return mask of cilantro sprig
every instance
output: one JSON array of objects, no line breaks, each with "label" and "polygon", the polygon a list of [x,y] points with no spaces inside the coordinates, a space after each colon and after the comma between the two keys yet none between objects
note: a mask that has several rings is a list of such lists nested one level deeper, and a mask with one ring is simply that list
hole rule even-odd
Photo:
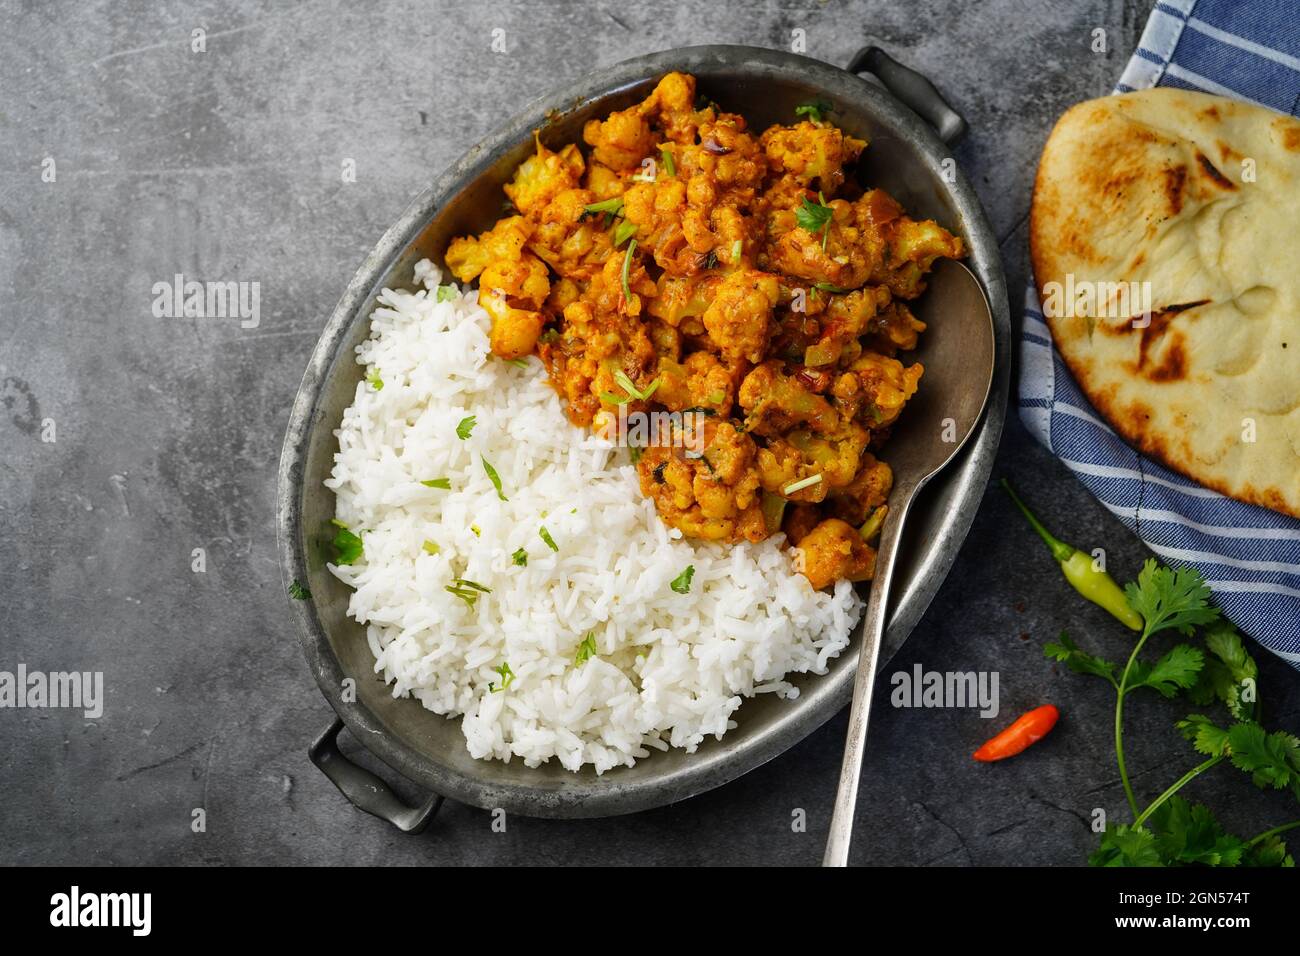
[{"label": "cilantro sprig", "polygon": [[[1143,617],[1144,628],[1124,665],[1083,651],[1065,632],[1044,647],[1044,655],[1063,664],[1072,671],[1105,679],[1116,692],[1114,739],[1120,775],[1134,822],[1109,825],[1088,862],[1098,866],[1294,866],[1281,834],[1300,826],[1299,819],[1244,840],[1224,830],[1208,806],[1188,802],[1178,791],[1199,776],[1225,761],[1244,773],[1261,789],[1288,790],[1300,802],[1300,738],[1283,730],[1270,731],[1262,724],[1256,681],[1258,669],[1236,629],[1210,603],[1210,592],[1199,572],[1191,568],[1170,569],[1148,559],[1136,581],[1125,587],[1127,603]],[[1175,725],[1202,760],[1140,810],[1124,759],[1123,714],[1128,694],[1145,687],[1170,700],[1182,695],[1198,706],[1222,705],[1233,722],[1225,724],[1204,713],[1191,713]],[[1178,642],[1153,661],[1140,656],[1151,636],[1168,631],[1193,639],[1200,627],[1203,647]]]}]

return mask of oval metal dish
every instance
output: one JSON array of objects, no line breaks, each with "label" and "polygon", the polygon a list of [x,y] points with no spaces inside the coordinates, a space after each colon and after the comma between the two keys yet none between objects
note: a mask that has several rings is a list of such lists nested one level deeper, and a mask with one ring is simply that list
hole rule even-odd
[{"label": "oval metal dish", "polygon": [[[580,139],[583,122],[640,100],[663,74],[676,69],[696,75],[700,91],[728,110],[743,113],[756,130],[793,119],[795,106],[816,99],[834,104],[836,125],[870,140],[861,169],[864,181],[886,188],[915,217],[933,218],[966,239],[969,264],[984,286],[996,324],[997,371],[984,420],[957,462],[929,487],[915,506],[895,578],[893,610],[881,657],[882,666],[907,638],[948,572],[982,498],[1000,436],[1007,403],[1010,331],[1006,290],[997,244],[973,190],[951,163],[949,147],[901,99],[953,137],[965,126],[926,80],[871,47],[855,57],[853,67],[875,71],[898,97],[847,71],[793,54],[738,46],[700,46],[646,55],[600,70],[531,104],[440,175],[382,238],[355,275],[321,335],[294,403],[282,453],[278,492],[278,528],[283,580],[307,583],[311,599],[291,602],[307,659],[323,693],[340,718],[312,747],[311,757],[355,804],[412,832],[424,827],[442,796],[473,805],[532,816],[583,817],[622,814],[679,801],[732,780],[788,749],[848,703],[858,654],[856,641],[823,675],[794,678],[801,696],[788,702],[767,694],[745,702],[736,715],[739,725],[720,742],[709,738],[694,754],[660,753],[600,777],[588,769],[574,775],[553,762],[540,768],[471,759],[457,721],[436,716],[413,699],[395,699],[376,674],[363,629],[345,615],[350,591],[326,571],[319,543],[334,509],[334,495],[323,486],[337,446],[333,435],[362,375],[353,350],[368,334],[370,313],[380,289],[410,287],[414,262],[427,256],[439,262],[450,238],[487,228],[500,212],[503,185],[532,148],[534,128],[551,147]],[[407,808],[379,778],[343,758],[334,741],[343,723],[374,755],[434,795],[421,807]],[[345,677],[355,679],[355,699],[345,699]],[[943,389],[943,382],[926,380],[922,389]]]}]

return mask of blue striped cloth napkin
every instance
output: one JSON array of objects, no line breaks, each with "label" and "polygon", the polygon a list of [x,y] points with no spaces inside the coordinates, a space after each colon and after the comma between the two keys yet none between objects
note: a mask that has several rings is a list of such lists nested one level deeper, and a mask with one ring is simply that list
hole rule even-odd
[{"label": "blue striped cloth napkin", "polygon": [[[1088,489],[1169,565],[1192,564],[1204,574],[1218,604],[1243,632],[1300,670],[1300,521],[1269,510],[1236,502],[1187,479],[1138,454],[1113,432],[1089,403],[1054,349],[1036,292],[1029,288],[1021,345],[1020,416],[1030,431],[1062,460]],[[1163,0],[1157,4],[1115,91],[1124,92],[1162,86],[1209,92],[1300,116],[1300,4],[1295,0]]]}]

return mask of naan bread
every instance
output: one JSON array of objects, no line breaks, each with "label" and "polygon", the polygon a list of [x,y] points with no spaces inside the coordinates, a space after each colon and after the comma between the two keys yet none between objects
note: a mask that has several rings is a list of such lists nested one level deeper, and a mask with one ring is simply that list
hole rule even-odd
[{"label": "naan bread", "polygon": [[[1237,499],[1300,516],[1300,122],[1261,108],[1201,93],[1156,89],[1090,100],[1071,109],[1057,122],[1040,159],[1030,219],[1031,263],[1057,347],[1094,406],[1136,448],[1202,484]],[[1117,283],[1150,283],[1149,323],[1143,319],[1142,289]]]}]

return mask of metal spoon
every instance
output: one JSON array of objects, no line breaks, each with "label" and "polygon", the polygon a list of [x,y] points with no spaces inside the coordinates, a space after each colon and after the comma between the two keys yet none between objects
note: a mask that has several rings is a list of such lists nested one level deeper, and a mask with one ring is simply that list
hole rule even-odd
[{"label": "metal spoon", "polygon": [[842,769],[823,866],[845,866],[847,862],[877,664],[887,617],[889,590],[902,531],[911,506],[921,488],[957,455],[981,418],[991,386],[995,359],[994,325],[991,311],[978,280],[965,266],[954,260],[940,260],[930,275],[928,288],[913,312],[929,327],[921,338],[921,347],[910,356],[923,363],[924,373],[917,395],[908,403],[883,454],[893,469],[894,482],[879,542],[873,583],[866,612]]}]

